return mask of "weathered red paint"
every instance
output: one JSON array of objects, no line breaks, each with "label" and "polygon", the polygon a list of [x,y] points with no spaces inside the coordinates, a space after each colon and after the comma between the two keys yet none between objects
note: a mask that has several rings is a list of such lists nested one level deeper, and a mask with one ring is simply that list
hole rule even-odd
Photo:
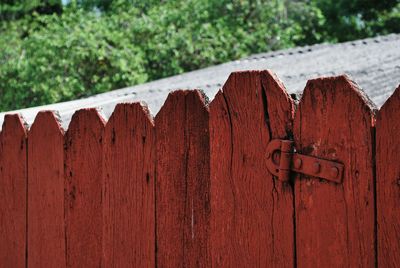
[{"label": "weathered red paint", "polygon": [[175,91],[169,95],[165,104],[155,118],[157,153],[156,182],[156,197],[157,261],[158,267],[205,267],[210,266],[209,227],[210,212],[209,151],[208,111],[205,105],[203,96],[197,91]]},{"label": "weathered red paint", "polygon": [[54,114],[49,111],[45,111],[38,114],[28,134],[28,267],[66,267],[65,252],[64,200],[64,133]]},{"label": "weathered red paint", "polygon": [[6,115],[0,135],[0,267],[25,267],[26,257],[26,194],[27,174],[26,151],[26,130],[22,118],[18,115]]},{"label": "weathered red paint", "polygon": [[379,111],[376,124],[376,165],[377,171],[376,175],[377,189],[377,202],[378,246],[378,267],[397,267],[400,262],[400,214],[399,210],[400,204],[400,166],[399,162],[400,148],[400,87],[398,87],[392,96],[386,102]]},{"label": "weathered red paint", "polygon": [[339,161],[345,165],[343,183],[328,182],[311,176],[299,175],[295,177],[295,198],[297,267],[374,267],[375,263],[374,232],[374,189],[373,166],[373,136],[372,132],[374,116],[372,108],[367,99],[354,83],[344,76],[322,78],[308,81],[295,116],[294,127],[294,138],[297,152],[330,160]]},{"label": "weathered red paint", "polygon": [[293,116],[294,106],[292,101],[275,75],[268,71],[261,72],[241,72],[231,74],[222,91],[218,93],[210,105],[211,183],[211,200],[212,208],[211,227],[212,265],[216,267],[294,267],[294,242],[292,189],[289,183],[282,183],[278,181],[268,172],[265,155],[268,142],[273,138],[287,138],[291,131],[291,120]]},{"label": "weathered red paint", "polygon": [[86,109],[75,112],[65,137],[65,175],[66,181],[65,206],[66,228],[66,259],[68,267],[100,267],[102,259],[102,224],[103,220],[102,205],[102,160],[103,156],[102,147],[102,143],[104,127],[105,122],[95,109]]},{"label": "weathered red paint", "polygon": [[[397,210],[400,203],[400,166],[398,162],[400,127],[400,86],[379,111],[375,132],[374,111],[364,94],[345,76],[315,79],[308,82],[294,119],[294,104],[281,83],[269,70],[233,73],[208,108],[202,95],[197,91],[178,91],[171,93],[155,120],[155,125],[146,108],[139,103],[118,105],[107,125],[95,109],[80,110],[75,114],[65,135],[55,115],[48,111],[39,113],[28,134],[21,117],[17,115],[6,116],[0,138],[0,267],[7,267],[210,267],[395,267],[400,261],[400,215]],[[344,163],[343,182],[337,183],[291,172],[282,183],[267,170],[267,146],[272,139],[293,139],[296,153]],[[376,170],[376,200],[374,175]]]},{"label": "weathered red paint", "polygon": [[104,137],[104,168],[103,175],[104,179],[103,202],[104,209],[103,244],[104,267],[155,267],[155,139],[153,122],[148,110],[139,103],[117,105],[106,127]]}]

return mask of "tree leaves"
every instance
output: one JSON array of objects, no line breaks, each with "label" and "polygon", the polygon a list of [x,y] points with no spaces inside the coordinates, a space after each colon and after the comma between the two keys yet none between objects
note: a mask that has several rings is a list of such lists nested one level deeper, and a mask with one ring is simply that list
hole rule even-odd
[{"label": "tree leaves", "polygon": [[[346,6],[347,1],[319,0],[279,1],[251,0],[178,0],[171,1],[143,0],[72,0],[58,12],[56,8],[52,11],[51,7],[59,4],[59,0],[37,1],[7,1],[0,5],[0,110],[4,111],[79,98],[217,64],[262,52],[318,42],[344,40],[400,30],[400,5],[393,7],[397,0],[393,0],[375,10],[373,5],[358,8],[362,1],[356,1],[357,6]],[[360,14],[378,14],[378,19],[363,22],[354,10],[359,10]],[[3,10],[11,10],[11,5],[19,15],[5,17]]]}]

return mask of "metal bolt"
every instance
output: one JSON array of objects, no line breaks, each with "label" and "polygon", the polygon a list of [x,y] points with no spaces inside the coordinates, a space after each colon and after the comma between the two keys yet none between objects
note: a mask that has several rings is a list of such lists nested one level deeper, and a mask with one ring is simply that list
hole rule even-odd
[{"label": "metal bolt", "polygon": [[302,161],[299,157],[298,159],[296,159],[294,163],[294,167],[297,169],[300,169],[302,165]]},{"label": "metal bolt", "polygon": [[321,166],[320,165],[318,162],[315,162],[313,165],[312,170],[314,174],[318,174],[320,171]]},{"label": "metal bolt", "polygon": [[336,178],[338,175],[339,171],[337,167],[332,167],[330,171],[330,176],[333,176],[331,177]]}]

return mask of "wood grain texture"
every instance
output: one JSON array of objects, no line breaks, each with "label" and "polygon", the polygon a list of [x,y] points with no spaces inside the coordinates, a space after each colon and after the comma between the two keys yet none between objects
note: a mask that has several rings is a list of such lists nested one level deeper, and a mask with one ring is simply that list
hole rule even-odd
[{"label": "wood grain texture", "polygon": [[390,98],[389,98],[379,111],[376,124],[376,160],[377,176],[376,180],[377,184],[377,211],[378,233],[378,267],[398,267],[400,260],[400,214],[399,210],[400,204],[400,166],[399,162],[400,142],[400,88],[399,86]]},{"label": "wood grain texture", "polygon": [[38,114],[28,134],[28,267],[65,267],[66,263],[65,256],[65,235],[64,210],[64,132],[54,114],[50,111],[45,111]]},{"label": "wood grain texture", "polygon": [[26,261],[26,214],[27,174],[26,151],[26,130],[22,118],[18,115],[6,115],[0,135],[0,263],[2,267],[25,267]]},{"label": "wood grain texture", "polygon": [[138,103],[117,105],[106,127],[104,137],[104,198],[104,239],[103,255],[105,267],[155,267],[155,261],[155,137],[153,121],[147,108]]},{"label": "wood grain texture", "polygon": [[294,241],[292,188],[290,184],[277,181],[267,170],[265,153],[268,142],[273,138],[287,138],[291,132],[291,121],[293,117],[294,105],[281,83],[270,71],[234,72],[210,105],[211,180],[211,206],[212,215],[211,227],[212,263],[214,267],[294,267]]},{"label": "wood grain texture", "polygon": [[357,86],[345,76],[315,79],[308,82],[296,113],[294,124],[294,136],[296,149],[300,153],[325,159],[338,161],[345,164],[343,182],[339,184],[325,181],[314,177],[300,175],[295,178],[295,192],[297,267],[374,267],[375,263],[374,232],[374,189],[373,166],[373,134],[372,130],[374,117],[372,107],[367,98]]},{"label": "wood grain texture", "polygon": [[165,104],[155,118],[157,151],[156,212],[157,260],[158,267],[209,267],[210,255],[208,244],[210,208],[209,151],[208,111],[205,105],[203,96],[197,91],[175,91],[169,95]]},{"label": "wood grain texture", "polygon": [[78,111],[74,114],[65,137],[65,169],[66,187],[65,203],[67,267],[100,267],[102,259],[102,223],[103,219],[102,206],[102,157],[103,159],[102,144],[103,134],[105,122],[95,109],[86,109]]}]

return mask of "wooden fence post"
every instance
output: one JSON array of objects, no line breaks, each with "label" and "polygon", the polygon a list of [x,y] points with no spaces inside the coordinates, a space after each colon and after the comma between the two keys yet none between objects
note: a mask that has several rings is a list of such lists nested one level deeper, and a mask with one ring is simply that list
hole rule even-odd
[{"label": "wooden fence post", "polygon": [[400,150],[400,87],[398,87],[391,97],[385,103],[381,108],[377,117],[376,130],[376,155],[377,177],[377,207],[378,239],[378,267],[397,267],[400,262],[400,214],[399,210],[400,204],[400,166],[399,162]]},{"label": "wooden fence post", "polygon": [[28,267],[66,267],[65,252],[64,200],[64,133],[54,114],[50,111],[45,111],[38,114],[28,134],[28,245]]},{"label": "wooden fence post", "polygon": [[297,267],[375,267],[375,235],[373,153],[373,124],[374,117],[371,105],[366,97],[358,87],[345,76],[339,76],[330,78],[321,78],[308,81],[295,116],[294,127],[294,138],[297,151],[304,154],[329,160],[334,160],[344,164],[344,174],[342,183],[329,182],[310,176],[298,175],[295,180],[295,196]]},{"label": "wooden fence post", "polygon": [[169,95],[164,105],[155,118],[157,158],[156,175],[156,215],[157,263],[158,267],[206,267],[210,265],[208,238],[209,234],[210,200],[209,189],[210,185],[209,178],[209,152],[208,111],[205,105],[203,96],[197,91],[175,91]]},{"label": "wooden fence post", "polygon": [[100,267],[102,259],[102,224],[103,220],[102,205],[102,157],[103,159],[102,143],[104,127],[105,122],[95,109],[84,109],[76,112],[73,117],[65,137],[65,163],[66,191],[65,202],[67,267]]},{"label": "wooden fence post", "polygon": [[103,200],[104,212],[104,224],[103,231],[104,235],[103,252],[105,267],[153,267],[155,263],[155,156],[154,148],[155,142],[153,121],[147,109],[139,103],[121,104],[117,105],[110,119],[107,123],[104,136],[104,170],[103,174],[104,180]]},{"label": "wooden fence post", "polygon": [[212,266],[217,267],[293,267],[294,263],[293,194],[291,184],[278,182],[267,170],[266,148],[270,140],[274,138],[289,138],[294,109],[293,102],[275,75],[268,71],[251,71],[231,74],[222,91],[220,91],[210,105],[211,180],[211,191],[212,215],[211,220]]},{"label": "wooden fence post", "polygon": [[27,188],[26,137],[26,130],[22,118],[18,115],[6,115],[0,135],[0,242],[0,263],[2,267],[25,267],[26,263],[26,200]]}]

